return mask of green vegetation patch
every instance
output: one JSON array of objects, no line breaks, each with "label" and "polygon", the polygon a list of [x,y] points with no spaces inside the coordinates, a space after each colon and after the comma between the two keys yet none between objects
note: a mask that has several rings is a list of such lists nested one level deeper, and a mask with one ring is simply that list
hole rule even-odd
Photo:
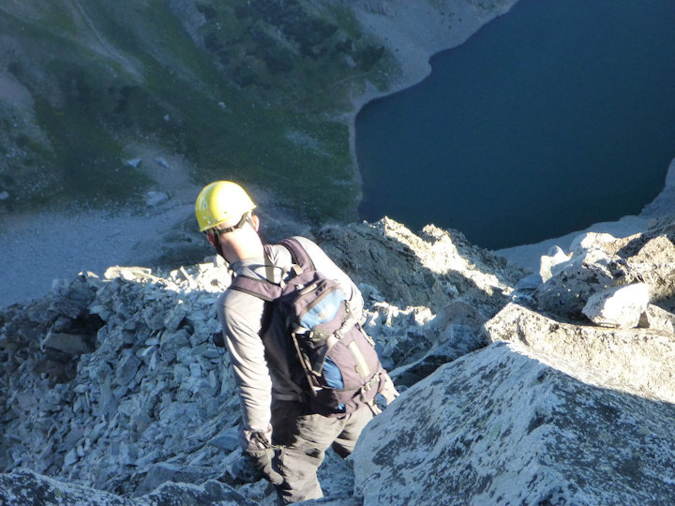
[{"label": "green vegetation patch", "polygon": [[[18,58],[13,73],[33,94],[37,121],[52,144],[52,152],[39,154],[60,181],[51,191],[67,199],[77,194],[84,198],[117,200],[147,188],[152,182],[124,162],[126,144],[135,143],[153,144],[186,157],[196,169],[196,183],[225,178],[261,186],[280,196],[279,201],[316,223],[355,219],[359,189],[353,160],[350,155],[348,119],[353,108],[351,97],[361,94],[367,81],[385,89],[388,75],[397,69],[383,46],[363,35],[349,9],[341,6],[320,7],[307,0],[234,0],[227,2],[204,0],[176,3],[153,0],[120,0],[116,2],[94,0],[80,3],[80,12],[60,13],[52,26],[44,19],[37,23],[19,26],[12,20],[0,23],[17,40],[26,58]],[[24,138],[21,142],[30,150],[31,142]]]}]

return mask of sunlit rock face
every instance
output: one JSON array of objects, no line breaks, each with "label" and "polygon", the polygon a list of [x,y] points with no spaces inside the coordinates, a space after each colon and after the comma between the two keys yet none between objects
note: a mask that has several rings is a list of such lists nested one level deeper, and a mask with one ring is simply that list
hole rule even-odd
[{"label": "sunlit rock face", "polygon": [[668,502],[675,498],[672,467],[673,449],[670,443],[675,434],[672,424],[675,407],[581,381],[550,366],[545,357],[520,345],[497,343],[446,365],[408,390],[388,410],[369,425],[354,457],[355,486],[365,505],[392,504],[637,504]]},{"label": "sunlit rock face", "polygon": [[[607,234],[588,233],[574,240],[569,255],[560,255],[558,251],[541,259],[543,268],[540,274],[545,282],[534,291],[533,296],[539,310],[564,318],[585,321],[583,311],[592,296],[624,285],[643,284],[649,293],[648,301],[670,312],[675,308],[675,283],[674,279],[675,267],[675,232],[672,226],[667,224],[645,233],[636,234],[622,239],[616,239]],[[626,305],[632,300],[645,300],[644,295],[637,295],[626,300]]]}]

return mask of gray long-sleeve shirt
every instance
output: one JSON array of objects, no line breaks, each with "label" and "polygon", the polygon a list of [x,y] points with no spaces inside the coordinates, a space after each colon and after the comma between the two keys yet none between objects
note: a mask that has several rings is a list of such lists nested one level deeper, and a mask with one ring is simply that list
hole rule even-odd
[{"label": "gray long-sleeve shirt", "polygon": [[[232,368],[243,410],[244,445],[248,440],[249,432],[264,432],[271,441],[271,404],[273,398],[283,400],[302,399],[300,394],[304,378],[304,373],[295,353],[292,342],[288,338],[281,320],[265,314],[265,302],[257,297],[237,290],[227,289],[218,300],[218,316],[222,326],[224,338],[231,357]],[[349,302],[350,309],[359,321],[362,317],[363,305],[362,295],[348,276],[313,242],[301,237],[295,237],[305,249],[318,271],[339,283]],[[279,282],[292,264],[291,253],[284,246],[274,245],[269,260],[274,268],[266,267],[264,258],[245,259],[230,266],[236,275],[244,275]],[[262,336],[263,325],[267,329]]]}]

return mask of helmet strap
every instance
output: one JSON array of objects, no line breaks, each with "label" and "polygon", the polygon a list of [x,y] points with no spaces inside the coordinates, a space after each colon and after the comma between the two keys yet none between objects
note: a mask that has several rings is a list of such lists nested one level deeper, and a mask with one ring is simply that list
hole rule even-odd
[{"label": "helmet strap", "polygon": [[222,228],[215,228],[217,234],[229,233],[239,229],[243,228],[247,223],[253,225],[250,212],[248,212],[243,214],[239,222],[232,227]]}]

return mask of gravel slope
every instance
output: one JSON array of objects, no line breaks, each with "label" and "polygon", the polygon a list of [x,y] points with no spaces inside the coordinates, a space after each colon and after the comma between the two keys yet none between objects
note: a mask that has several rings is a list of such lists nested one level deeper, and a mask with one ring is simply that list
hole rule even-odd
[{"label": "gravel slope", "polygon": [[41,297],[49,291],[55,279],[73,280],[81,271],[91,271],[101,276],[110,265],[134,265],[155,255],[154,246],[145,241],[158,232],[168,233],[193,213],[193,203],[170,202],[161,207],[140,212],[120,211],[116,212],[94,211],[69,214],[59,212],[13,217],[4,222],[0,236],[0,297],[0,307]]},{"label": "gravel slope", "polygon": [[40,213],[2,216],[0,225],[0,308],[44,296],[51,289],[53,280],[72,281],[80,272],[89,271],[102,275],[110,265],[132,265],[151,266],[170,249],[176,249],[176,244],[163,242],[185,235],[185,230],[197,233],[196,222],[193,230],[189,226],[194,220],[194,202],[201,188],[189,178],[190,168],[180,156],[170,155],[148,146],[129,146],[129,152],[142,162],[141,168],[156,182],[154,190],[171,197],[155,205],[146,205],[148,199],[131,208],[89,211],[44,211]]}]

